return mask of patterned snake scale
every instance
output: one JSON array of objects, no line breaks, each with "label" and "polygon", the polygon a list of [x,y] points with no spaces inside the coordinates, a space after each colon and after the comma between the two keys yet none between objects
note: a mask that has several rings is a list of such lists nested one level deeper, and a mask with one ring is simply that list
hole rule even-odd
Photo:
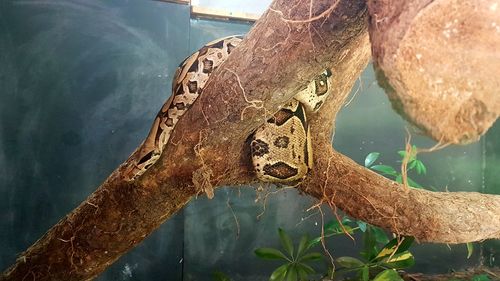
[{"label": "patterned snake scale", "polygon": [[[293,100],[284,106],[253,134],[251,146],[253,164],[258,178],[263,181],[278,183],[293,183],[303,178],[312,166],[312,152],[306,113],[314,113],[319,109],[329,93],[331,72],[326,70],[295,96]],[[165,147],[176,124],[202,92],[205,85],[210,75],[230,54],[242,40],[242,36],[231,36],[212,41],[184,60],[177,69],[172,82],[172,95],[165,103],[157,115],[146,139],[128,159],[124,165],[123,175],[127,181],[135,180],[158,160]]]}]

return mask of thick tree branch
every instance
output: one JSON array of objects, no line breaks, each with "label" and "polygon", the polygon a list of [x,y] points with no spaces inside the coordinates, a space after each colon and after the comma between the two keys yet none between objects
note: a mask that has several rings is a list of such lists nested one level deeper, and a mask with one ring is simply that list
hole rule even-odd
[{"label": "thick tree branch", "polygon": [[[200,98],[178,123],[169,144],[158,162],[137,181],[130,183],[123,181],[120,167],[88,199],[50,230],[18,259],[17,263],[5,272],[1,280],[20,280],[27,278],[38,280],[87,280],[93,278],[128,250],[139,243],[165,220],[182,207],[196,194],[205,193],[210,196],[213,188],[225,185],[249,184],[255,181],[250,159],[248,140],[249,135],[298,90],[326,67],[333,69],[335,89],[318,115],[312,118],[312,127],[316,157],[314,170],[301,187],[303,191],[325,202],[336,205],[352,215],[402,234],[413,235],[424,241],[447,242],[471,241],[499,236],[500,222],[491,221],[498,217],[500,197],[475,194],[450,194],[410,191],[357,165],[345,157],[333,151],[329,140],[334,128],[335,117],[355,81],[369,60],[369,47],[367,29],[367,10],[364,0],[345,0],[341,1],[319,0],[313,2],[279,0],[274,2],[241,44],[213,75]],[[446,221],[449,216],[442,208],[443,204],[463,203],[468,200],[468,222],[465,226],[473,235],[455,229],[464,223],[456,220]],[[416,203],[419,208],[405,209],[403,204]],[[490,206],[479,211],[486,215],[476,213],[482,205]],[[478,218],[479,225],[472,224],[472,218]],[[457,231],[458,235],[454,237],[450,230]],[[486,211],[492,216],[488,222]]]}]

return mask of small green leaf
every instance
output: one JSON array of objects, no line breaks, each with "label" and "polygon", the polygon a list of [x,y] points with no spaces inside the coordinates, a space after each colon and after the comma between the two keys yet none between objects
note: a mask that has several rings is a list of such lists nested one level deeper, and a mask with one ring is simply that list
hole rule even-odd
[{"label": "small green leaf", "polygon": [[277,268],[271,275],[269,281],[283,281],[286,275],[287,271],[288,268],[290,264],[284,264]]},{"label": "small green leaf", "polygon": [[410,162],[409,162],[407,166],[407,170],[411,170],[411,169],[415,168],[416,164],[417,166],[417,161],[419,160],[415,160]]},{"label": "small green leaf", "polygon": [[230,278],[224,273],[220,271],[214,271],[212,275],[212,279],[215,281],[230,281]]},{"label": "small green leaf", "polygon": [[415,188],[423,188],[422,186],[413,180],[409,177],[407,177],[408,185]]},{"label": "small green leaf", "polygon": [[398,174],[394,168],[390,166],[386,165],[375,165],[370,167],[370,169],[372,169],[386,175],[396,176]]},{"label": "small green leaf", "polygon": [[387,234],[384,230],[378,227],[372,226],[371,228],[376,242],[382,244],[387,244],[389,241]]},{"label": "small green leaf", "polygon": [[315,270],[313,268],[306,264],[302,263],[298,263],[297,265],[305,271],[306,271],[307,274],[314,274],[315,272]]},{"label": "small green leaf", "polygon": [[297,272],[299,276],[299,280],[307,280],[309,274],[307,272],[302,265],[302,263],[301,265],[300,263],[296,265]]},{"label": "small green leaf", "polygon": [[[399,239],[395,238],[390,241],[380,250],[375,259],[375,260],[379,261],[387,257],[391,256],[395,251],[394,255],[397,254],[407,251],[412,244],[415,238],[407,236],[409,237],[403,237],[401,242],[400,244],[398,240]],[[398,243],[399,243],[399,247],[398,248]]]},{"label": "small green leaf", "polygon": [[367,228],[367,223],[363,221],[358,221],[360,220],[356,221],[357,224],[359,228],[362,232],[365,232]]},{"label": "small green leaf", "polygon": [[312,252],[314,253],[309,253],[301,257],[298,261],[302,262],[309,261],[319,260],[323,258],[323,256],[322,254],[317,252]]},{"label": "small green leaf", "polygon": [[380,153],[378,152],[370,152],[366,157],[364,163],[365,161],[365,167],[369,167],[370,166],[377,160],[380,155]]},{"label": "small green leaf", "polygon": [[364,281],[368,281],[369,279],[369,270],[368,266],[365,265],[361,270],[361,279]]},{"label": "small green leaf", "polygon": [[376,256],[378,252],[377,243],[376,238],[374,234],[374,230],[378,228],[372,226],[368,227],[366,232],[363,235],[363,251],[359,254],[367,260],[370,260]]},{"label": "small green leaf", "polygon": [[472,281],[491,281],[491,279],[485,274],[480,274],[482,275],[477,275],[473,276]]},{"label": "small green leaf", "polygon": [[308,246],[312,244],[308,243],[309,242],[309,237],[306,233],[306,235],[302,236],[300,241],[299,244],[297,252],[297,258],[300,258],[309,248]]},{"label": "small green leaf", "polygon": [[408,251],[404,251],[404,252],[396,254],[389,258],[389,257],[384,261],[383,265],[390,268],[396,269],[400,269],[412,267],[415,263],[415,260],[412,254]]},{"label": "small green leaf", "polygon": [[350,234],[354,233],[353,232],[352,227],[348,225],[344,224],[349,220],[345,218],[342,220],[342,224],[337,220],[335,219],[328,222],[324,227],[325,237],[344,233],[344,231]]},{"label": "small green leaf", "polygon": [[406,155],[406,151],[401,150],[397,152],[401,157],[402,158],[404,158]]},{"label": "small green leaf", "polygon": [[365,264],[361,261],[353,257],[348,256],[344,256],[336,259],[336,262],[340,264],[342,267],[349,268],[354,268],[361,267]]},{"label": "small green leaf", "polygon": [[279,228],[278,230],[281,243],[286,252],[292,257],[293,257],[294,251],[294,249],[292,241],[290,237],[283,229]]},{"label": "small green leaf", "polygon": [[317,237],[309,241],[309,243],[308,248],[309,248],[317,244],[321,241],[321,237]]},{"label": "small green leaf", "polygon": [[474,249],[474,247],[473,243],[469,242],[467,244],[466,242],[467,252],[467,259],[469,259],[473,253]]},{"label": "small green leaf", "polygon": [[284,260],[289,261],[289,259],[280,251],[276,249],[272,248],[259,248],[254,251],[257,257],[264,259],[271,260]]},{"label": "small green leaf", "polygon": [[344,216],[342,219],[342,224],[344,224],[344,225],[350,222],[352,222],[352,221],[348,216]]},{"label": "small green leaf", "polygon": [[325,233],[330,233],[339,232],[339,233],[341,232],[341,228],[340,223],[337,219],[333,219],[324,225],[324,229]]},{"label": "small green leaf", "polygon": [[284,278],[288,281],[297,281],[298,274],[296,269],[295,264],[291,264],[287,270],[286,278]]},{"label": "small green leaf", "polygon": [[403,280],[395,270],[391,269],[387,269],[379,273],[373,280],[374,281],[403,281]]},{"label": "small green leaf", "polygon": [[418,174],[426,174],[427,171],[425,165],[419,160],[414,161],[417,163],[416,166],[416,170]]}]

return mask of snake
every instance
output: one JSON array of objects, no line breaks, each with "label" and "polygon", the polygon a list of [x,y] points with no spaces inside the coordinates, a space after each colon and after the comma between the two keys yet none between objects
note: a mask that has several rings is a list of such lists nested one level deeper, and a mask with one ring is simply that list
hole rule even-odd
[{"label": "snake", "polygon": [[[324,102],[330,91],[332,72],[327,69],[296,94],[293,99],[285,104],[260,127],[254,132],[251,138],[250,147],[252,162],[257,178],[262,181],[280,184],[290,184],[302,180],[312,167],[313,159],[309,126],[307,120],[307,114],[312,114],[318,111]],[[210,76],[227,58],[231,53],[243,40],[243,36],[235,35],[218,39],[208,43],[192,54],[179,64],[172,81],[172,93],[169,99],[165,102],[156,116],[148,135],[138,148],[132,153],[124,164],[123,175],[126,181],[135,181],[157,162],[169,141],[176,124],[201,94]]]}]

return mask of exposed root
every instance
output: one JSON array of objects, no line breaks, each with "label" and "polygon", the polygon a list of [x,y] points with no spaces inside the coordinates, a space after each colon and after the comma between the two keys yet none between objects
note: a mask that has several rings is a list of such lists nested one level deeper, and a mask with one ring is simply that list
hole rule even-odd
[{"label": "exposed root", "polygon": [[235,221],[236,226],[237,230],[237,234],[236,235],[238,239],[240,235],[240,226],[239,221],[232,207],[230,202],[230,198],[228,194],[227,198],[226,203],[227,206],[230,210],[232,214]]},{"label": "exposed root", "polygon": [[358,93],[364,90],[363,87],[363,82],[360,76],[358,79],[359,83],[357,88],[353,95],[351,97],[344,105],[344,107],[348,107],[353,100],[354,100]]},{"label": "exposed root", "polygon": [[[304,222],[317,215],[320,212],[315,212],[311,214],[306,216],[306,217],[300,219],[302,220],[295,225],[297,227],[303,223]],[[308,212],[312,209],[314,208],[309,208],[304,211]]]},{"label": "exposed root", "polygon": [[214,197],[214,187],[211,182],[211,179],[213,175],[213,171],[206,165],[204,159],[202,155],[202,144],[208,137],[203,135],[204,131],[202,130],[199,134],[199,139],[198,143],[194,146],[194,150],[196,155],[201,161],[201,167],[195,171],[193,173],[192,177],[192,181],[198,193],[205,192],[210,200]]},{"label": "exposed root", "polygon": [[73,268],[77,268],[77,267],[74,263],[74,257],[75,253],[74,244],[73,242],[75,238],[75,236],[73,236],[68,240],[67,240],[60,238],[56,238],[60,241],[64,243],[70,243],[71,254],[70,255],[70,263]]},{"label": "exposed root", "polygon": [[268,191],[271,184],[269,183],[265,183],[268,185],[267,188],[258,189],[257,191],[264,191],[264,196],[261,197],[259,194],[258,198],[254,201],[257,202],[260,200],[262,200],[263,204],[263,209],[261,213],[257,215],[256,219],[260,220],[260,219],[264,214],[266,210],[267,200],[270,195],[285,191],[287,189],[292,189],[296,187],[297,186],[287,186],[278,188],[274,191]]},{"label": "exposed root", "polygon": [[414,153],[411,144],[411,135],[406,127],[405,127],[407,134],[407,136],[405,142],[405,150],[406,152],[404,157],[402,161],[401,170],[402,179],[402,183],[407,193],[409,191],[409,187],[407,177],[407,166],[409,159],[413,156],[412,154]]},{"label": "exposed root", "polygon": [[261,100],[249,100],[246,94],[245,90],[242,85],[239,76],[233,70],[229,69],[224,69],[229,72],[235,76],[239,87],[244,98],[246,103],[251,104],[241,110],[240,116],[240,120],[244,120],[244,114],[247,109],[251,108],[260,109],[264,108],[263,105],[263,101]]},{"label": "exposed root", "polygon": [[[313,17],[311,16],[307,19],[299,20],[289,19],[285,18],[283,12],[279,10],[273,9],[275,8],[270,7],[269,10],[276,13],[280,15],[281,20],[287,23],[296,24],[306,23],[310,23],[328,16],[337,6],[337,5],[341,2],[337,0],[337,1],[333,3],[330,7],[318,15]],[[311,3],[312,5],[312,0]]]},{"label": "exposed root", "polygon": [[433,147],[426,149],[420,149],[418,148],[414,150],[411,144],[411,134],[406,126],[405,129],[407,135],[405,139],[405,155],[402,161],[401,167],[402,183],[405,187],[407,192],[409,191],[408,179],[407,174],[408,170],[407,169],[408,161],[419,153],[425,153],[437,151],[446,147],[450,144],[448,143],[442,143],[441,141],[437,143]]},{"label": "exposed root", "polygon": [[332,255],[326,246],[324,228],[324,214],[321,208],[319,205],[318,210],[321,216],[321,243],[324,251],[327,255],[329,257],[332,268],[332,276],[329,277],[333,278],[333,273],[335,272],[335,268],[334,259]]}]

